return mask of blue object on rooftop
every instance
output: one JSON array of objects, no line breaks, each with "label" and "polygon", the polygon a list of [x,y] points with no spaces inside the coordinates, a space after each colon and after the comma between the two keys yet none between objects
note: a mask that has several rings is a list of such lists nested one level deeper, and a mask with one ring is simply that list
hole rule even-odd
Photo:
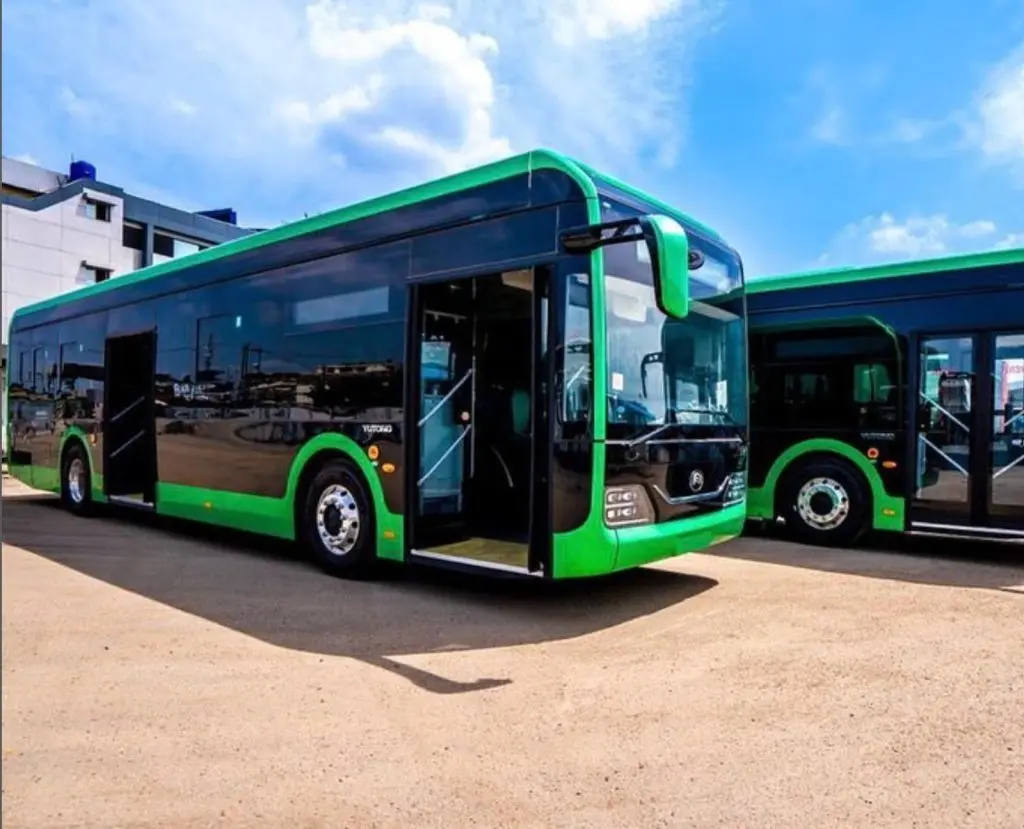
[{"label": "blue object on rooftop", "polygon": [[71,161],[69,173],[69,180],[73,182],[80,179],[96,180],[96,169],[94,165],[84,160]]}]

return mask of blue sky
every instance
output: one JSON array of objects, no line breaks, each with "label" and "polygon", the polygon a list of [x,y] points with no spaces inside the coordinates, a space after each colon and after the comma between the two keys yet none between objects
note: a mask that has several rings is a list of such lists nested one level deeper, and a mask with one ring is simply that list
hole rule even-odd
[{"label": "blue sky", "polygon": [[190,210],[234,205],[243,224],[267,227],[536,146],[557,148],[637,184],[713,225],[741,250],[753,275],[1024,245],[1024,1],[986,0],[891,4],[873,0],[445,0],[411,3],[386,0],[4,0],[2,152],[63,170],[72,154],[95,163],[101,179]]}]

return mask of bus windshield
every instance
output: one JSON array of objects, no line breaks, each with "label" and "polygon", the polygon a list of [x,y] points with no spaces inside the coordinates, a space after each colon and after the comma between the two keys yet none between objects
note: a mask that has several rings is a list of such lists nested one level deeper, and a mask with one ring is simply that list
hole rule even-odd
[{"label": "bus windshield", "polygon": [[733,308],[724,295],[741,284],[737,266],[709,246],[700,246],[706,260],[700,271],[691,275],[691,302],[688,316],[680,320],[668,317],[657,307],[653,282],[653,272],[644,245],[621,244],[605,249],[605,276],[609,406],[609,423],[627,424],[636,427],[658,426],[667,423],[740,426],[745,424],[747,381],[746,377],[745,330],[740,304]]}]

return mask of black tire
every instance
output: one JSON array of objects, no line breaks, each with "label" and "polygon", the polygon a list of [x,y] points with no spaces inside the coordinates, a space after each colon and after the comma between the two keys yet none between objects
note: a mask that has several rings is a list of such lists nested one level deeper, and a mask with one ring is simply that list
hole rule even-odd
[{"label": "black tire", "polygon": [[785,519],[787,535],[803,543],[820,546],[845,547],[852,545],[866,532],[871,509],[871,495],[863,476],[847,462],[837,459],[821,459],[805,463],[785,475],[781,496],[780,512]]},{"label": "black tire", "polygon": [[[306,549],[322,569],[330,575],[352,578],[360,578],[370,574],[376,562],[376,537],[375,518],[372,499],[362,478],[350,462],[333,458],[322,465],[306,486],[298,517],[299,525],[297,534]],[[334,502],[326,505],[323,528],[326,538],[338,539],[336,546],[330,546],[321,533],[321,526],[318,518],[322,502],[329,498]],[[351,522],[354,517],[357,524],[353,527]]]},{"label": "black tire", "polygon": [[[61,499],[64,507],[77,516],[86,517],[93,515],[95,506],[92,496],[92,486],[88,454],[82,444],[75,440],[68,444],[62,456],[60,472],[61,476]],[[72,482],[73,477],[77,485]]]}]

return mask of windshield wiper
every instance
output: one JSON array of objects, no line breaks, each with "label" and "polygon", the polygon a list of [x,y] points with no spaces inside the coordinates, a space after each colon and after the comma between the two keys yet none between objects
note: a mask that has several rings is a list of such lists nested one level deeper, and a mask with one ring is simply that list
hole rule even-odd
[{"label": "windshield wiper", "polygon": [[677,425],[679,425],[673,422],[671,423],[665,423],[652,431],[632,441],[627,444],[631,447],[645,442],[668,429]]},{"label": "windshield wiper", "polygon": [[[632,447],[646,442],[658,435],[673,427],[680,426],[693,425],[675,421],[664,423],[651,431],[629,442],[628,446]],[[670,414],[674,415],[678,415],[686,413],[695,414],[700,414],[719,415],[730,425],[739,426],[738,422],[728,413],[717,409],[684,409],[680,410],[670,410]]]}]

